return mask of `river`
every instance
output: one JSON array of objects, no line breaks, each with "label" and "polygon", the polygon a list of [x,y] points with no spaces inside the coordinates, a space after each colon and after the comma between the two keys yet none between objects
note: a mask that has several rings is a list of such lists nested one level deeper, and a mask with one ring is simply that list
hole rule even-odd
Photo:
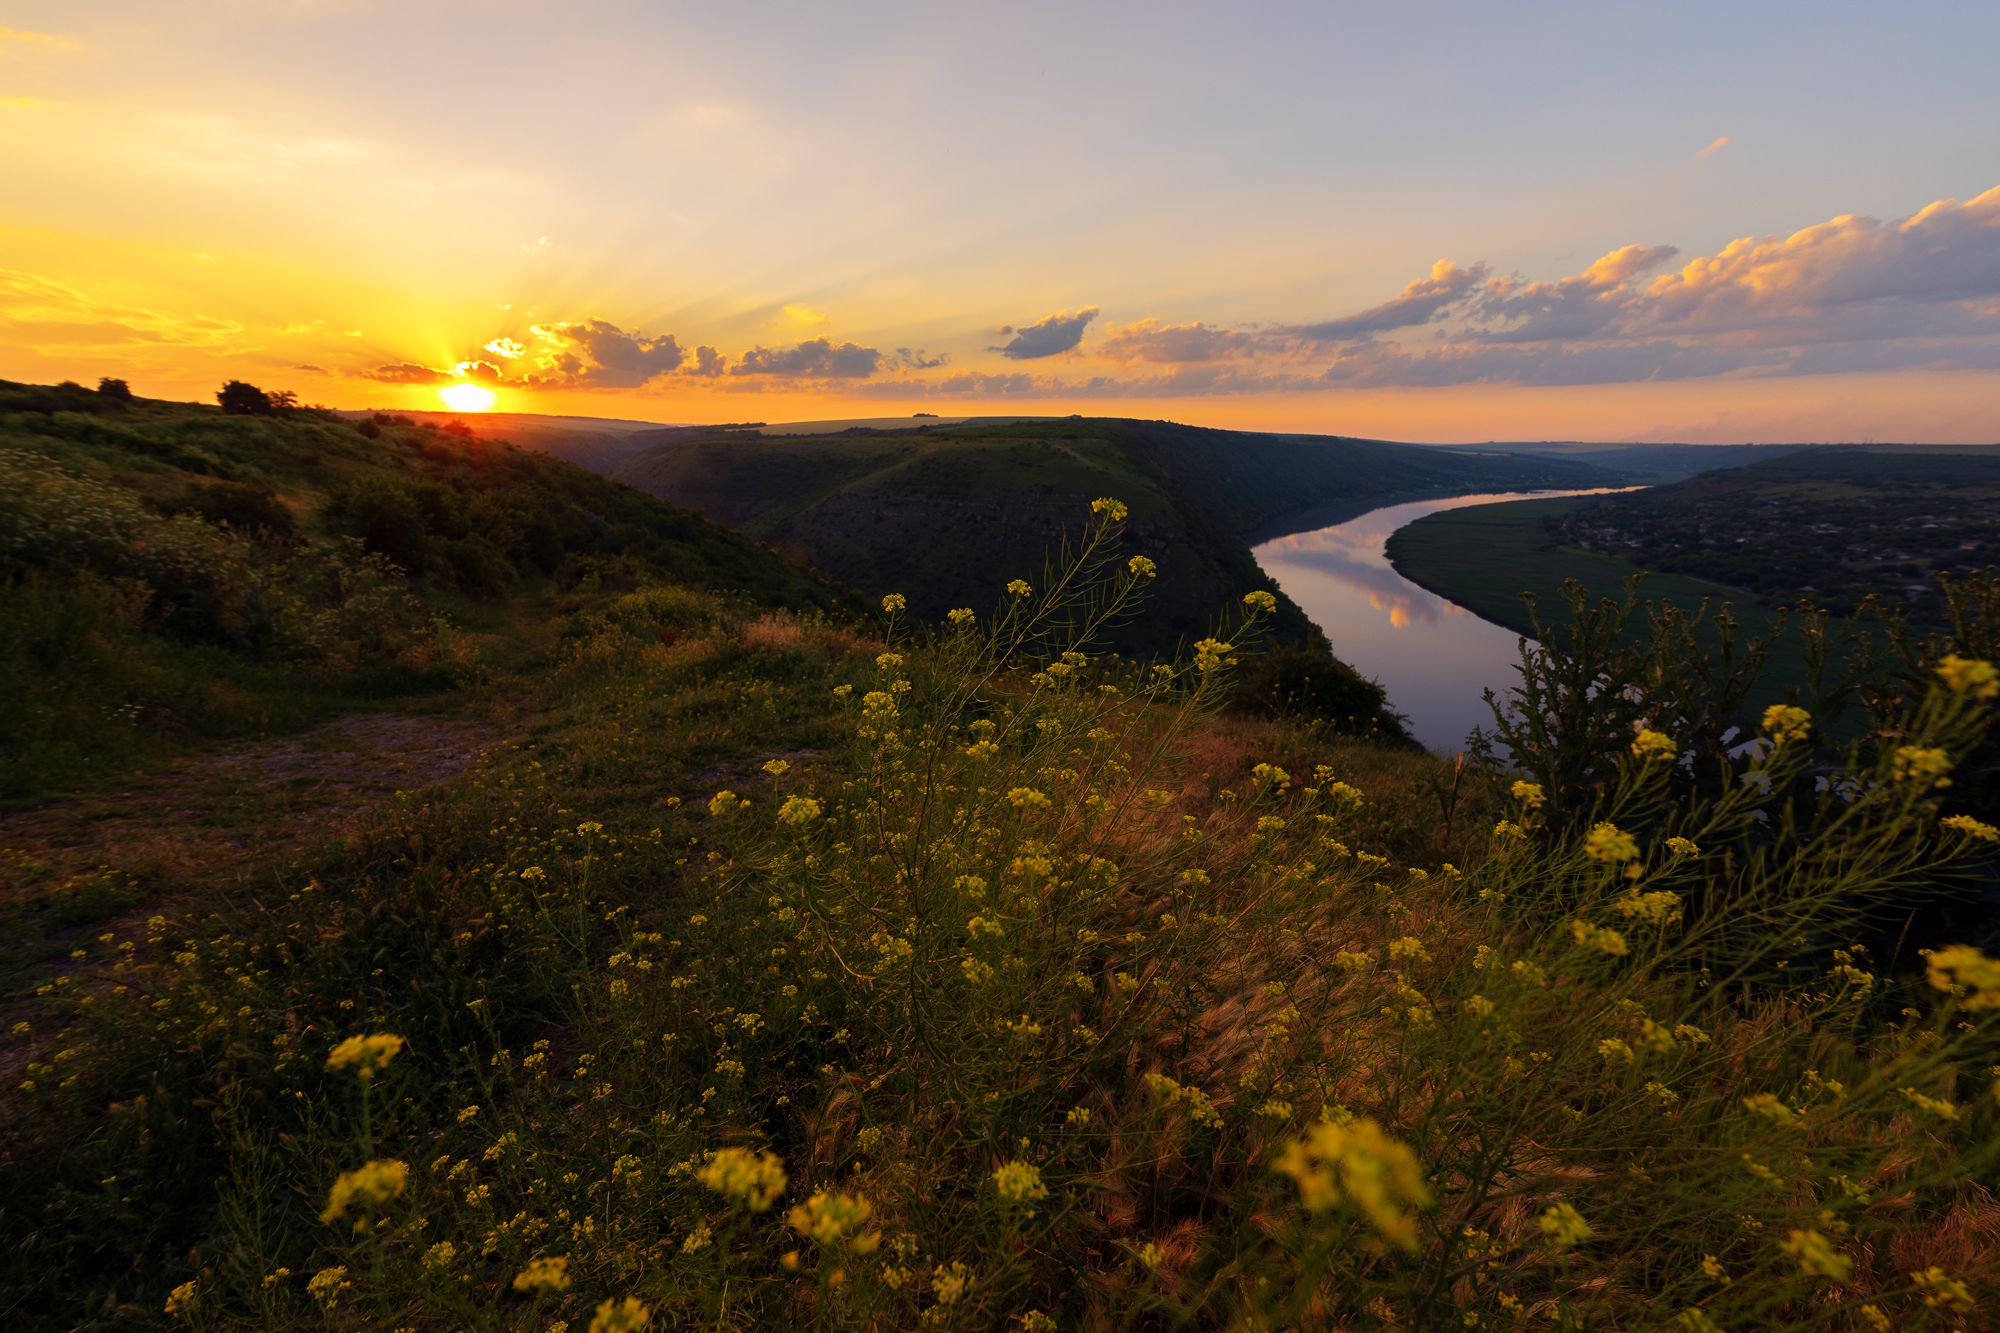
[{"label": "river", "polygon": [[1412,736],[1429,749],[1447,754],[1460,749],[1473,726],[1491,726],[1491,714],[1481,698],[1485,688],[1501,693],[1517,680],[1518,635],[1404,579],[1389,563],[1384,548],[1391,533],[1423,516],[1445,510],[1495,502],[1605,493],[1606,487],[1587,490],[1493,493],[1424,500],[1381,508],[1332,526],[1282,537],[1253,548],[1253,556],[1283,591],[1324,630],[1337,656],[1387,687],[1389,707],[1405,716]]}]

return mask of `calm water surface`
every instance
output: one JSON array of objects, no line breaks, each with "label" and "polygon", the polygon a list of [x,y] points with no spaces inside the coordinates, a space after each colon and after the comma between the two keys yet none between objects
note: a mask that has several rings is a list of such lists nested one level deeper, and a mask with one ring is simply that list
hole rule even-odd
[{"label": "calm water surface", "polygon": [[1343,523],[1274,540],[1254,548],[1253,555],[1267,573],[1323,629],[1338,656],[1388,688],[1389,707],[1405,715],[1414,738],[1431,749],[1448,753],[1459,749],[1473,726],[1490,726],[1492,716],[1481,699],[1486,687],[1500,693],[1517,680],[1518,636],[1405,579],[1392,568],[1383,548],[1395,530],[1430,513],[1499,501],[1605,493],[1601,489],[1481,494],[1420,501],[1378,509]]}]

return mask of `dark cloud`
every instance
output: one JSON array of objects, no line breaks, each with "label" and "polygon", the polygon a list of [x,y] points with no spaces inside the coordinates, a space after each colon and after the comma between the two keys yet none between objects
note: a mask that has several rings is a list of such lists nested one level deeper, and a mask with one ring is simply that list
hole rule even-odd
[{"label": "dark cloud", "polygon": [[924,349],[896,348],[894,356],[888,359],[892,368],[916,370],[936,369],[945,365],[949,359],[948,354],[929,355]]},{"label": "dark cloud", "polygon": [[412,385],[436,385],[450,382],[456,378],[452,373],[413,363],[394,363],[356,371],[357,377],[387,384]]},{"label": "dark cloud", "polygon": [[1486,277],[1488,270],[1484,263],[1461,269],[1450,260],[1439,259],[1433,266],[1430,277],[1409,282],[1400,296],[1349,317],[1286,329],[1291,336],[1307,343],[1353,341],[1379,333],[1428,323],[1470,293]]},{"label": "dark cloud", "polygon": [[633,388],[678,370],[688,358],[675,336],[648,337],[628,332],[606,320],[592,319],[536,325],[530,330],[540,343],[525,372],[516,372],[513,378],[531,387],[584,387]]},{"label": "dark cloud", "polygon": [[990,349],[1009,359],[1020,360],[1044,358],[1072,350],[1080,344],[1085,327],[1100,313],[1095,306],[1072,313],[1060,312],[1017,330],[1010,326],[1003,327],[999,332],[1013,335],[1008,343]]},{"label": "dark cloud", "polygon": [[696,348],[694,365],[688,369],[688,373],[698,377],[711,378],[723,375],[726,359],[711,346],[702,345]]},{"label": "dark cloud", "polygon": [[876,373],[884,358],[878,349],[863,347],[850,342],[835,344],[825,337],[802,342],[791,348],[768,349],[758,346],[743,354],[729,372],[733,376],[765,375],[820,379],[841,378],[866,378]]}]

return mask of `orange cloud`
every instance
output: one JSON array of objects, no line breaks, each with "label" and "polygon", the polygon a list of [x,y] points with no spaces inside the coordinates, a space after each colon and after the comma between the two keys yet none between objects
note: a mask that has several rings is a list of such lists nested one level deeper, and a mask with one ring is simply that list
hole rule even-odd
[{"label": "orange cloud", "polygon": [[1705,161],[1732,143],[1729,135],[1723,135],[1716,138],[1696,154],[1697,160]]}]

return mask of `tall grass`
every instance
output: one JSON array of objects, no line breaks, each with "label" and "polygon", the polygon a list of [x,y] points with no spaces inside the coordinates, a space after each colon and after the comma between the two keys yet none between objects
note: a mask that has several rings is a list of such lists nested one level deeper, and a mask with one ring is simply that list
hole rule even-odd
[{"label": "tall grass", "polygon": [[1115,550],[1122,510],[1104,503],[1066,566],[933,628],[911,625],[894,597],[866,633],[644,590],[583,616],[549,688],[552,730],[469,781],[416,798],[270,893],[103,941],[90,970],[51,984],[19,1040],[34,1053],[15,1098],[4,1221],[13,1316],[60,1326],[118,1317],[195,1327],[748,1328],[1976,1327],[1999,1279],[1994,1070],[2000,964],[1961,948],[1892,974],[1852,944],[1863,916],[1925,893],[2000,835],[1978,821],[1939,822],[1940,770],[1987,721],[1989,679],[1970,667],[1937,674],[1899,717],[1900,742],[1817,782],[1791,714],[1710,790],[1673,777],[1691,735],[1621,744],[1580,814],[1526,781],[1499,807],[1440,805],[1362,777],[1390,760],[1262,723],[1240,738],[1213,710],[1268,605],[1257,593],[1184,661],[1139,672],[1088,656],[1090,629],[1142,596],[1151,568]]}]

